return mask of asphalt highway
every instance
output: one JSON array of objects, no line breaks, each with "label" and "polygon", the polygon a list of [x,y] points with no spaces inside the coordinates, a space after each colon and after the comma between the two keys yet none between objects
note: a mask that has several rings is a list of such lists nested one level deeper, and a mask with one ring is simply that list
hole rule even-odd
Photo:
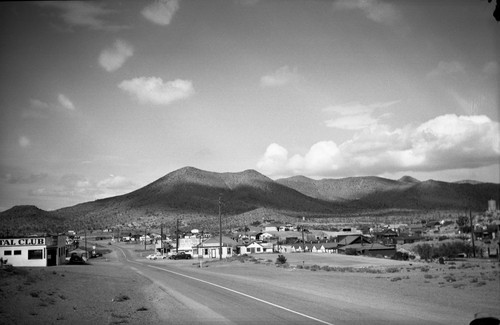
[{"label": "asphalt highway", "polygon": [[[184,261],[167,261],[170,263],[159,263],[141,258],[136,258],[137,254],[123,247],[114,246],[123,265],[152,281],[161,291],[154,302],[162,319],[168,324],[336,324],[443,324],[443,319],[438,318],[434,319],[432,315],[411,314],[406,311],[399,312],[390,302],[377,302],[373,305],[356,306],[356,300],[348,295],[338,293],[331,289],[316,291],[309,291],[295,288],[293,283],[287,284],[266,282],[245,274],[237,276],[204,271],[204,269],[193,267],[194,260]],[[374,302],[378,298],[373,297]]]}]

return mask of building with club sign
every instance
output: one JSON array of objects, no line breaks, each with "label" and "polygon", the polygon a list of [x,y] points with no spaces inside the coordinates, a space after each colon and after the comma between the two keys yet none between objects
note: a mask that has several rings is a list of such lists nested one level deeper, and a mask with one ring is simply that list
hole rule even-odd
[{"label": "building with club sign", "polygon": [[59,265],[65,263],[66,251],[66,236],[47,236],[43,237],[34,237],[0,238],[0,257],[5,264],[9,264],[18,267],[41,267]]}]

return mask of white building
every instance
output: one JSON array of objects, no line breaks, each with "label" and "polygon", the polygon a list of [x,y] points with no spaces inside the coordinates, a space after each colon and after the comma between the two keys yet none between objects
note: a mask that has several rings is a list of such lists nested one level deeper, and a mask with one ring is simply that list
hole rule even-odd
[{"label": "white building", "polygon": [[20,267],[43,267],[63,264],[65,262],[66,252],[66,236],[49,236],[47,237],[8,238],[0,239],[0,256],[5,263]]}]

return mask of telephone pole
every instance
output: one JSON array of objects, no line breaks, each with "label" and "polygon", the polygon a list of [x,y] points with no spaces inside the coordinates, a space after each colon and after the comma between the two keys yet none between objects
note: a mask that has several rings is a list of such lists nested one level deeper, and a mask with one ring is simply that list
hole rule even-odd
[{"label": "telephone pole", "polygon": [[179,243],[179,219],[177,219],[176,224],[176,254],[178,253]]},{"label": "telephone pole", "polygon": [[471,208],[469,208],[469,215],[471,231],[471,237],[473,253],[474,259],[476,256],[475,246],[474,235],[474,229],[472,217]]},{"label": "telephone pole", "polygon": [[221,195],[219,195],[218,203],[219,215],[219,259],[222,260],[222,227],[221,208]]}]

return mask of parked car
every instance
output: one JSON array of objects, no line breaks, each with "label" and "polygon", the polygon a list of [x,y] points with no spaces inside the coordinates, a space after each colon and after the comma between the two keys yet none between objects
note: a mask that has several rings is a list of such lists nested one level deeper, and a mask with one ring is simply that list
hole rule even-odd
[{"label": "parked car", "polygon": [[191,255],[184,252],[180,252],[177,254],[173,255],[168,258],[171,259],[176,260],[179,259],[191,259],[192,257]]},{"label": "parked car", "polygon": [[160,255],[155,254],[151,254],[146,257],[147,258],[153,260],[160,259],[164,259],[167,257]]},{"label": "parked car", "polygon": [[69,259],[68,264],[86,264],[85,259],[84,261],[83,257],[79,256],[76,254],[72,254],[70,258]]}]

